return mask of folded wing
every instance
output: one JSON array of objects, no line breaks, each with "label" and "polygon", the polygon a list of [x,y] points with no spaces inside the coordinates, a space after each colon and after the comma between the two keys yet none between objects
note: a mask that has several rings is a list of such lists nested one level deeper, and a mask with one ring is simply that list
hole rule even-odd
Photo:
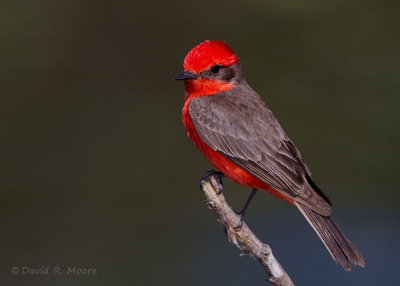
[{"label": "folded wing", "polygon": [[328,199],[311,179],[311,172],[303,160],[298,150],[285,133],[272,113],[257,94],[249,86],[244,85],[210,96],[192,99],[189,106],[189,110],[195,129],[204,142],[213,149],[220,152],[242,168],[283,194],[309,207],[321,215],[329,215],[331,211],[331,205]]}]

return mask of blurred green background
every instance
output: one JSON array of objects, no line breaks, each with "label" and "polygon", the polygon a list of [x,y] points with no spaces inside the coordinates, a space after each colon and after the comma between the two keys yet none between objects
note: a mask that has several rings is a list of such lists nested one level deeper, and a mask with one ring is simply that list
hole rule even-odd
[{"label": "blurred green background", "polygon": [[[399,4],[395,1],[140,1],[1,1],[0,6],[0,123],[1,193],[0,280],[2,285],[264,285],[265,273],[258,263],[246,257],[239,257],[240,252],[229,244],[213,213],[207,209],[198,182],[203,173],[212,168],[189,140],[181,123],[184,86],[172,79],[182,68],[183,58],[190,49],[205,39],[224,39],[240,57],[248,83],[262,96],[298,147],[313,172],[313,177],[334,202],[334,217],[343,230],[360,249],[366,258],[367,267],[347,273],[334,263],[317,236],[295,208],[266,193],[258,194],[245,219],[261,239],[271,245],[277,258],[298,285],[392,285],[397,281],[400,231],[399,189],[398,185],[400,130],[400,29]],[[97,268],[96,276],[50,275],[13,275],[10,270],[14,267],[67,266]],[[232,205],[239,210],[250,191],[225,180],[225,194]]]}]

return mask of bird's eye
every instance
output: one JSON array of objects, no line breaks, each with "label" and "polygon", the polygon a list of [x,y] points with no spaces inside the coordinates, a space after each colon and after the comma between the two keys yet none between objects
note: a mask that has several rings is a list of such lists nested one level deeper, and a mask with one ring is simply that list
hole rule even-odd
[{"label": "bird's eye", "polygon": [[218,65],[216,65],[212,67],[211,70],[213,73],[218,73],[220,69],[220,66]]}]

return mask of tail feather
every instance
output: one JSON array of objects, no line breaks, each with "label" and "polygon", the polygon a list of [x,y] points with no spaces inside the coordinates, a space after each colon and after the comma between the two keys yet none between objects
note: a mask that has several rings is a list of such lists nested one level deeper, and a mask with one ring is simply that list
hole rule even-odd
[{"label": "tail feather", "polygon": [[346,271],[350,271],[351,267],[350,262],[363,267],[365,266],[364,258],[360,252],[343,233],[332,219],[328,216],[324,216],[317,213],[301,203],[295,202],[296,205],[319,236],[334,260],[340,264]]}]

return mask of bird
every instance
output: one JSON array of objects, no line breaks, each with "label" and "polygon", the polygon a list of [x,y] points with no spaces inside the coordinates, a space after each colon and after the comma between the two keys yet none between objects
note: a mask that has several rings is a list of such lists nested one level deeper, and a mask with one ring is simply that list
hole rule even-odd
[{"label": "bird", "polygon": [[216,168],[225,176],[241,185],[251,187],[253,190],[244,208],[239,214],[243,215],[255,193],[259,189],[267,191],[297,207],[321,239],[333,259],[347,271],[351,271],[351,263],[365,268],[365,262],[361,253],[340,229],[331,217],[332,205],[328,197],[324,194],[311,177],[311,171],[303,159],[298,149],[287,135],[276,118],[261,97],[246,82],[239,59],[232,48],[221,40],[212,41],[207,40],[192,48],[184,59],[183,72],[175,76],[175,80],[183,80],[185,85],[185,94],[182,112],[182,121],[188,135],[195,145]]}]

